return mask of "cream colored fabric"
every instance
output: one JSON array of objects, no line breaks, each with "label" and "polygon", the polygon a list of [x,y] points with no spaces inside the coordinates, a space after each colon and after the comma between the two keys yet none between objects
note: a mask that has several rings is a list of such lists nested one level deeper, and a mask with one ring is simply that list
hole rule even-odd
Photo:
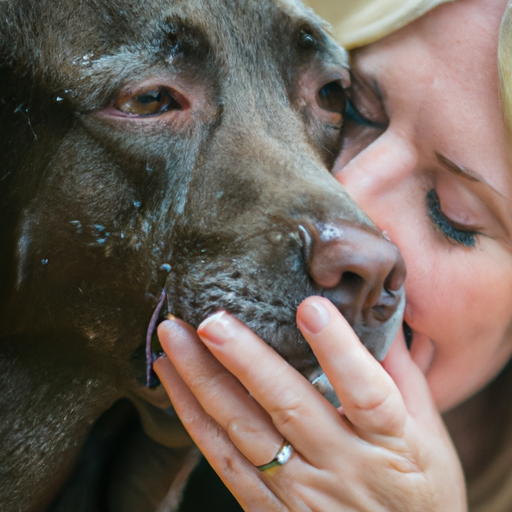
[{"label": "cream colored fabric", "polygon": [[437,5],[455,0],[305,0],[306,4],[313,8],[317,13],[331,24],[334,37],[344,46],[349,49],[371,43],[393,32],[419,17]]},{"label": "cream colored fabric", "polygon": [[504,112],[507,119],[510,130],[512,131],[512,2],[509,2],[508,6],[502,21],[498,54],[498,59],[500,71],[501,85],[501,90]]}]

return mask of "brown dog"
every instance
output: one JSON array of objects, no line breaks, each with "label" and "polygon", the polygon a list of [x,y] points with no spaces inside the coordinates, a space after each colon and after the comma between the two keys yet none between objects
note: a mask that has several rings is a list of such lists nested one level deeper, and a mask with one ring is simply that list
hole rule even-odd
[{"label": "brown dog", "polygon": [[[183,432],[160,385],[145,376],[157,346],[150,347],[154,324],[168,311],[195,325],[211,312],[223,307],[237,315],[312,381],[322,372],[294,323],[297,305],[310,294],[325,294],[342,310],[371,352],[382,357],[399,324],[404,267],[397,250],[373,226],[329,173],[343,141],[343,116],[349,79],[346,55],[326,33],[320,20],[293,0],[1,0],[0,5],[0,378],[0,507],[2,511],[155,511],[184,463],[190,442]],[[121,399],[129,399],[137,408],[145,433],[132,429],[132,412]]]}]

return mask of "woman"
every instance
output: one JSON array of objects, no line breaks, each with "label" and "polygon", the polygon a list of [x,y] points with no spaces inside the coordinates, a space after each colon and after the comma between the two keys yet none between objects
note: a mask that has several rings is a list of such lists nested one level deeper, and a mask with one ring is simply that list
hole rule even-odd
[{"label": "woman", "polygon": [[[342,409],[336,411],[292,368],[238,321],[222,311],[206,320],[198,330],[200,341],[191,328],[177,320],[163,323],[158,333],[169,358],[156,361],[155,367],[191,436],[246,510],[385,511],[459,511],[470,510],[492,512],[512,510],[512,411],[507,400],[512,381],[506,366],[512,355],[512,148],[508,123],[512,119],[511,30],[512,10],[505,0],[458,0],[454,2],[408,2],[368,20],[359,11],[347,12],[344,25],[334,23],[334,31],[353,47],[372,42],[353,53],[354,78],[347,110],[347,141],[336,166],[337,177],[362,208],[402,251],[408,270],[404,333],[399,334],[382,366],[371,357],[333,305],[319,297],[309,297],[299,308],[296,320],[340,398]],[[458,451],[454,449],[439,412],[443,413]],[[198,380],[193,370],[197,363],[206,369]],[[365,2],[363,12],[373,16],[372,2]],[[496,59],[502,19],[499,55],[502,87]],[[269,463],[278,451],[286,463]],[[468,481],[468,501],[461,461]],[[336,2],[315,3],[328,9]],[[411,351],[406,350],[405,336],[410,338]]]}]

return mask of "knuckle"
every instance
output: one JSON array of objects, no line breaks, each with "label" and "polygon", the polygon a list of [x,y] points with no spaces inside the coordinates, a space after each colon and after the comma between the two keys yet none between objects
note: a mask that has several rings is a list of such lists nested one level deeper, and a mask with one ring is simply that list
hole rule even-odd
[{"label": "knuckle", "polygon": [[289,398],[281,402],[286,404],[286,406],[276,408],[270,412],[274,423],[279,430],[286,429],[289,425],[293,426],[304,421],[304,417],[310,414],[310,412],[303,404],[299,397],[293,395]]},{"label": "knuckle", "polygon": [[362,403],[356,405],[354,409],[355,419],[354,423],[367,425],[373,430],[383,433],[399,435],[403,432],[405,421],[405,410],[401,398],[395,393],[387,393],[369,399]]},{"label": "knuckle", "polygon": [[229,454],[222,457],[220,464],[221,468],[221,474],[225,475],[226,477],[230,477],[238,472],[236,459],[234,455]]},{"label": "knuckle", "polygon": [[226,373],[221,371],[214,374],[209,373],[201,374],[194,375],[194,379],[191,383],[192,387],[199,392],[208,393],[214,393],[216,390],[221,389],[226,385],[229,378]]},{"label": "knuckle", "polygon": [[370,392],[355,398],[354,403],[355,407],[361,410],[370,412],[371,411],[377,411],[388,406],[391,398],[391,394],[386,390],[381,389],[376,392]]},{"label": "knuckle", "polygon": [[259,425],[251,423],[246,417],[241,417],[237,416],[232,418],[228,420],[226,427],[226,431],[228,435],[232,440],[236,440],[240,438],[244,439],[248,437],[248,436],[257,435],[260,433]]}]

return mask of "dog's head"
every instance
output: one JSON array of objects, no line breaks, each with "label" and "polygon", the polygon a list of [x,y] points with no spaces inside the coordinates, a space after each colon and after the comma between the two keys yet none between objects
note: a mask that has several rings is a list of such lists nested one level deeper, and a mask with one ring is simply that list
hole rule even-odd
[{"label": "dog's head", "polygon": [[397,328],[405,268],[398,253],[351,200],[329,172],[342,145],[346,88],[350,83],[346,53],[329,37],[321,20],[293,0],[80,0],[0,1],[1,79],[0,256],[0,336],[28,354],[37,345],[37,355],[67,353],[72,359],[99,369],[122,394],[151,395],[145,389],[145,345],[149,324],[164,289],[166,298],[160,313],[170,312],[195,325],[210,313],[223,307],[238,316],[307,376],[317,375],[317,362],[294,324],[297,305],[313,293],[328,296],[346,315],[363,341],[381,358]]}]

